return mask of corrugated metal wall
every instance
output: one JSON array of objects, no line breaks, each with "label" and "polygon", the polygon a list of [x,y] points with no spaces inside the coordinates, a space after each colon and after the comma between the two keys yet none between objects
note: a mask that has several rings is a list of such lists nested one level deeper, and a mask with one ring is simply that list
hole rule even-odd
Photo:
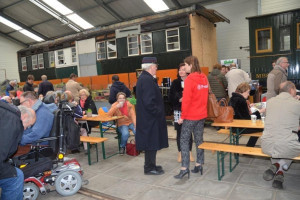
[{"label": "corrugated metal wall", "polygon": [[18,51],[25,47],[20,45],[1,36],[0,37],[0,69],[5,69],[5,71],[4,70],[0,70],[0,82],[3,81],[5,72],[6,71],[6,78],[9,79],[16,79],[19,81],[18,65],[17,52]]},{"label": "corrugated metal wall", "polygon": [[241,59],[241,66],[244,71],[250,72],[250,67],[249,52],[239,48],[241,46],[249,46],[249,36],[248,21],[244,18],[257,15],[257,0],[233,0],[211,5],[205,5],[206,8],[210,9],[214,9],[223,15],[230,20],[230,24],[226,23],[217,23],[217,42],[218,56],[218,60],[236,58]]},{"label": "corrugated metal wall", "polygon": [[268,14],[273,13],[290,10],[300,8],[300,0],[261,0],[261,14]]}]

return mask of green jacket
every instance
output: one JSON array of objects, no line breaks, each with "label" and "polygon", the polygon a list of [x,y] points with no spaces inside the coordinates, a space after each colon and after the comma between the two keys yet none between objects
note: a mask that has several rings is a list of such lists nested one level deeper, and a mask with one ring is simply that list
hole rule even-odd
[{"label": "green jacket", "polygon": [[226,98],[227,94],[226,89],[228,85],[226,78],[223,74],[221,74],[220,70],[216,69],[212,69],[214,70],[208,75],[208,78],[212,92],[214,93],[217,98]]}]

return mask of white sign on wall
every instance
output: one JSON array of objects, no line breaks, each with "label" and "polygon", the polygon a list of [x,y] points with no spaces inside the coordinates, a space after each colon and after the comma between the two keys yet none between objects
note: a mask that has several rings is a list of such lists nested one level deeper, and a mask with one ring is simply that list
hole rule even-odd
[{"label": "white sign on wall", "polygon": [[220,60],[221,64],[221,65],[230,66],[231,63],[236,63],[237,68],[241,68],[241,60],[239,59],[226,59],[224,60]]}]

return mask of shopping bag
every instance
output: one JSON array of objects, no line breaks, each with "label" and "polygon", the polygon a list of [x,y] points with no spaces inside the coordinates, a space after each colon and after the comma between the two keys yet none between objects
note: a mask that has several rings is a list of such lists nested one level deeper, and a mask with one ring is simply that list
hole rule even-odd
[{"label": "shopping bag", "polygon": [[126,145],[126,154],[132,156],[137,156],[139,155],[139,151],[136,150],[136,146],[135,141],[134,139],[130,140]]}]

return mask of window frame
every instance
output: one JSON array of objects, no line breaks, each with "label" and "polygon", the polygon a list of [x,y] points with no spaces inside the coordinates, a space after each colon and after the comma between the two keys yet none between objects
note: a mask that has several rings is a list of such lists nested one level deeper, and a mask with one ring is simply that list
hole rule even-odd
[{"label": "window frame", "polygon": [[297,28],[296,26],[297,30],[297,37],[296,35],[297,39],[297,49],[300,49],[300,39],[299,38],[300,34],[299,36],[300,32],[300,22],[299,22],[296,24]]},{"label": "window frame", "polygon": [[[97,60],[103,60],[107,59],[107,52],[106,41],[99,41],[101,42],[97,42],[96,45],[96,52]],[[98,46],[102,43],[104,43],[104,51],[102,54],[101,50],[99,54],[99,51],[98,51],[100,47],[98,49]],[[97,56],[103,54],[104,52],[104,58],[100,58]]]},{"label": "window frame", "polygon": [[[256,49],[256,53],[262,53],[273,52],[273,38],[272,31],[272,27],[268,27],[266,28],[260,28],[255,30],[255,41]],[[269,49],[259,50],[258,47],[258,32],[261,31],[266,31],[264,30],[269,30],[270,32],[270,44],[271,48]]]},{"label": "window frame", "polygon": [[[170,28],[172,29],[167,29],[165,30],[166,42],[166,48],[167,52],[175,51],[179,51],[180,49],[180,33],[179,28]],[[177,30],[178,32],[178,36],[177,34],[178,38],[178,49],[173,49],[169,50],[168,45],[168,44],[172,44],[173,43],[168,43],[168,36],[167,32],[170,31],[174,31],[172,30]],[[174,37],[173,35],[172,37]]]},{"label": "window frame", "polygon": [[[57,50],[57,53],[58,65],[64,65],[65,64],[65,60],[64,51],[62,48],[61,50]],[[60,56],[62,56],[63,60],[62,64],[61,62],[60,64]],[[62,52],[62,55],[59,55],[59,52]]]},{"label": "window frame", "polygon": [[[127,44],[128,56],[133,56],[140,55],[140,47],[139,36],[137,35],[133,35],[131,36],[127,36]],[[138,49],[137,50],[137,54],[130,54],[130,49]],[[135,48],[130,48],[129,45],[130,44],[135,44],[133,43],[137,43],[137,47]],[[133,38],[134,37],[136,38],[136,42],[129,42],[129,38]]]},{"label": "window frame", "polygon": [[[37,55],[38,57],[38,69],[44,69],[44,62],[43,53]],[[40,59],[41,58],[43,59]]]},{"label": "window frame", "polygon": [[[55,52],[54,51],[50,51],[49,53],[48,51],[49,66],[50,67],[56,67],[55,66]],[[52,62],[53,62],[53,66],[52,66]]]},{"label": "window frame", "polygon": [[[285,25],[287,26],[280,26],[279,29],[279,51],[283,52],[286,51],[291,51],[291,26],[289,25]],[[289,49],[281,49],[281,29],[285,29],[283,28],[289,28],[289,38],[290,36],[289,45]]]},{"label": "window frame", "polygon": [[[141,53],[143,55],[148,54],[152,54],[153,52],[153,44],[152,37],[153,39],[152,34],[152,32],[147,32],[149,33],[141,33],[140,35],[140,39]],[[143,46],[143,41],[151,41],[151,52],[143,52],[143,47],[150,47],[148,46]],[[147,35],[150,34],[151,36],[151,40],[142,40],[142,35]]]},{"label": "window frame", "polygon": [[[38,70],[38,54],[33,55],[31,56],[32,66],[32,70]],[[34,64],[35,61],[35,66]]]},{"label": "window frame", "polygon": [[[27,71],[27,61],[26,57],[21,57],[21,70],[23,71]],[[25,64],[25,65],[22,64],[25,62]],[[25,60],[24,62],[24,58]]]},{"label": "window frame", "polygon": [[[71,47],[71,59],[72,63],[77,63],[77,54],[76,47]],[[75,59],[75,61],[72,60]],[[72,51],[75,50],[74,52]]]},{"label": "window frame", "polygon": [[[117,48],[117,44],[116,39],[110,39],[112,40],[107,40],[106,43],[106,49],[107,55],[107,59],[113,59],[117,58]],[[108,42],[111,42],[109,41],[114,41],[115,42],[116,50],[116,51],[112,51],[109,53],[114,52],[116,53],[116,55],[114,57],[110,57],[109,55],[108,46]]]}]

